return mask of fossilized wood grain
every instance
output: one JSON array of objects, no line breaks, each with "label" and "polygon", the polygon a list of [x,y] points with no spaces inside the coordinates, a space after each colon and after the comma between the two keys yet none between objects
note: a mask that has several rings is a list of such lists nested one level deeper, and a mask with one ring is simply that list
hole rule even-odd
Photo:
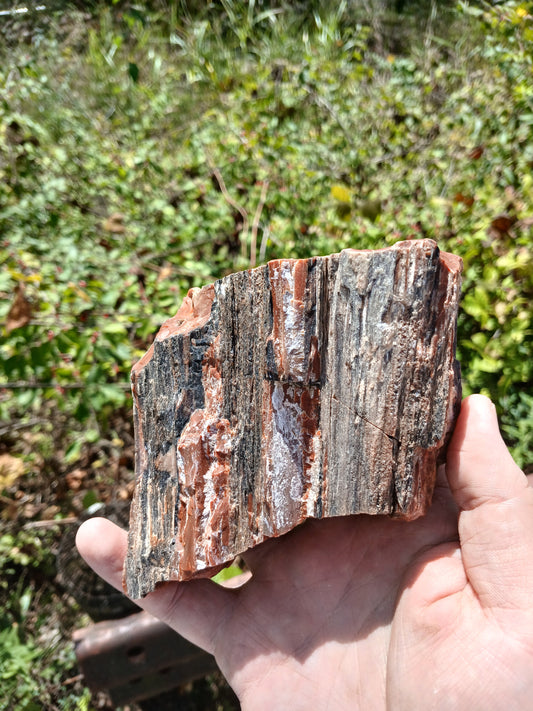
[{"label": "fossilized wood grain", "polygon": [[317,518],[359,513],[390,514],[410,519],[425,513],[433,493],[437,459],[441,459],[458,411],[461,392],[455,349],[461,259],[441,252],[432,240],[400,242],[388,249],[373,251],[345,250],[339,254],[302,260],[277,260],[257,269],[233,274],[202,289],[191,289],[177,315],[164,324],[150,350],[132,370],[137,480],[130,521],[129,544],[124,576],[128,593],[136,599],[149,592],[161,581],[207,575],[266,538],[283,534],[310,516]]}]

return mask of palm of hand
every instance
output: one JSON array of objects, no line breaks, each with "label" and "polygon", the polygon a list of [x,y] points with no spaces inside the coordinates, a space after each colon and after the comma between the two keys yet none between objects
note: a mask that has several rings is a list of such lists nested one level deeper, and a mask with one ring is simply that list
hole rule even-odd
[{"label": "palm of hand", "polygon": [[[244,704],[250,708],[407,709],[476,709],[491,686],[490,709],[527,709],[533,687],[533,641],[529,625],[529,638],[513,613],[485,605],[470,582],[462,559],[458,529],[458,510],[445,479],[441,475],[430,512],[425,518],[410,522],[364,516],[308,523],[279,541],[272,541],[247,555],[254,577],[236,593],[237,599],[223,618],[213,639],[213,648],[223,662],[223,669]],[[256,702],[263,697],[264,706]]]},{"label": "palm of hand", "polygon": [[[448,453],[447,478],[441,473],[431,509],[425,517],[412,522],[365,516],[310,521],[278,540],[270,540],[244,556],[254,576],[238,589],[225,589],[206,580],[164,585],[142,601],[143,607],[216,656],[219,665],[241,700],[243,709],[360,709],[366,711],[521,710],[531,708],[533,685],[533,493],[499,437],[495,415],[484,398],[472,398],[465,403]],[[119,587],[126,534],[94,520],[81,527],[78,546],[89,562],[111,582]]]},{"label": "palm of hand", "polygon": [[[409,665],[410,649],[402,649],[405,626],[416,622],[417,605],[402,602],[402,594],[418,599],[446,596],[450,590],[450,580],[436,572],[437,588],[434,581],[416,574],[420,562],[431,560],[431,565],[449,568],[451,550],[458,550],[457,511],[447,486],[441,484],[435,494],[435,503],[426,518],[411,522],[363,516],[309,522],[282,539],[267,543],[245,556],[253,572],[253,578],[235,593],[235,602],[227,607],[227,616],[221,620],[213,640],[213,648],[221,662],[222,669],[245,705],[259,709],[256,699],[264,697],[265,708],[285,708],[285,704],[298,708],[386,709],[388,694],[398,700],[397,668],[401,664]],[[294,701],[295,683],[299,687],[296,707]]]}]

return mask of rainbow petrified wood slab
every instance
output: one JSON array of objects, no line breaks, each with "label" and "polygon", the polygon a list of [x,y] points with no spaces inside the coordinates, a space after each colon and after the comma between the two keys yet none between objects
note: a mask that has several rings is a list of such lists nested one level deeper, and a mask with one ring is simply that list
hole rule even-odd
[{"label": "rainbow petrified wood slab", "polygon": [[124,575],[127,592],[136,599],[153,590],[158,582],[211,575],[237,555],[271,537],[282,535],[310,517],[319,518],[353,514],[392,514],[409,520],[424,514],[431,501],[438,461],[442,458],[458,412],[461,392],[459,367],[455,355],[461,259],[442,252],[432,240],[401,242],[380,251],[347,250],[330,256],[298,260],[275,260],[260,268],[233,274],[188,294],[176,316],[164,324],[148,352],[132,370],[136,440],[137,483],[130,518],[129,546]]}]

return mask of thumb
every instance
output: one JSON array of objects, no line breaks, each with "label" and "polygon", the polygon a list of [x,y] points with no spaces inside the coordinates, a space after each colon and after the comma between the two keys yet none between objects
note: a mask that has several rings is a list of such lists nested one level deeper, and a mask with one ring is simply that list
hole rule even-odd
[{"label": "thumb", "polygon": [[465,400],[448,450],[446,470],[451,490],[460,510],[459,519],[459,531],[462,555],[466,574],[482,605],[488,608],[529,609],[533,592],[533,488],[528,486],[528,480],[513,460],[500,434],[494,405],[485,396],[473,395]]},{"label": "thumb", "polygon": [[[215,653],[215,639],[224,622],[232,612],[236,597],[236,591],[224,588],[206,579],[179,583],[169,582],[157,587],[155,591],[136,602],[140,607],[161,620],[190,641],[211,653]],[[122,570],[127,548],[127,536],[126,532],[108,520],[101,518],[92,518],[82,524],[77,533],[76,544],[81,555],[98,574],[117,589],[122,590]]]}]

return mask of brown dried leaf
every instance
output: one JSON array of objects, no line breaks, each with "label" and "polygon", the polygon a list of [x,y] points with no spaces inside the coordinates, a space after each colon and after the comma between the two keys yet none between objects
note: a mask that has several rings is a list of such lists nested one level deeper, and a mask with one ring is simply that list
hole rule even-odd
[{"label": "brown dried leaf", "polygon": [[0,457],[0,491],[11,486],[24,474],[24,464],[22,460],[9,454],[2,454]]},{"label": "brown dried leaf", "polygon": [[484,146],[478,145],[473,148],[468,154],[468,158],[472,159],[473,160],[477,160],[481,158],[484,152]]},{"label": "brown dried leaf", "polygon": [[506,234],[509,230],[516,222],[516,217],[511,216],[503,213],[504,214],[497,215],[491,222],[491,228],[496,231],[502,235]]},{"label": "brown dried leaf", "polygon": [[465,194],[459,192],[454,195],[454,202],[463,204],[467,207],[472,207],[475,201],[473,196]]},{"label": "brown dried leaf", "polygon": [[52,505],[45,507],[41,514],[41,519],[45,521],[49,521],[53,520],[55,516],[59,514],[61,510],[59,506],[55,505]]},{"label": "brown dried leaf", "polygon": [[159,274],[157,278],[157,282],[160,282],[165,280],[172,276],[173,270],[172,266],[169,264],[165,264],[160,270]]},{"label": "brown dried leaf", "polygon": [[7,315],[6,324],[6,330],[8,333],[18,328],[25,326],[31,321],[32,315],[32,307],[31,303],[26,297],[24,293],[24,285],[19,282],[15,288],[15,295],[11,306]]},{"label": "brown dried leaf", "polygon": [[87,474],[85,470],[77,468],[68,473],[65,478],[68,486],[70,490],[75,491],[80,489]]},{"label": "brown dried leaf", "polygon": [[2,499],[2,508],[0,514],[1,520],[8,521],[14,521],[18,518],[19,512],[19,505],[17,501],[11,500],[4,496]]},{"label": "brown dried leaf", "polygon": [[104,221],[102,226],[105,231],[115,234],[121,234],[125,233],[126,229],[124,222],[124,215],[120,213],[113,213]]}]

